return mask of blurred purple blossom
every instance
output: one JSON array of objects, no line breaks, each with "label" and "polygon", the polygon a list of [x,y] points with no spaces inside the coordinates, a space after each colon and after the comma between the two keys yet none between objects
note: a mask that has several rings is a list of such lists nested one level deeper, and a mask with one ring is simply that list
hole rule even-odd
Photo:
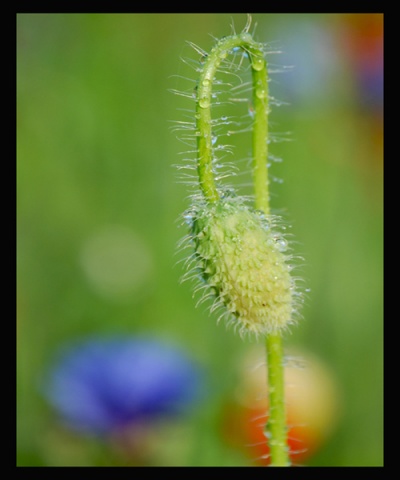
[{"label": "blurred purple blossom", "polygon": [[183,352],[170,344],[151,338],[106,337],[91,339],[65,349],[47,377],[45,384],[45,396],[64,422],[73,429],[99,434],[110,433],[132,425],[136,422],[141,423],[163,416],[183,413],[198,399],[202,392],[202,376],[200,368]]}]

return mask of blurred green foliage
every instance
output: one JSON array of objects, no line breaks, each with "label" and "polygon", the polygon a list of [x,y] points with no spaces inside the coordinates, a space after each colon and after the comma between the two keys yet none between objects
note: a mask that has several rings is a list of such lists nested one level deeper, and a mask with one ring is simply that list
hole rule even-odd
[{"label": "blurred green foliage", "polygon": [[[17,23],[17,298],[18,302],[17,415],[18,465],[118,464],[95,440],[75,439],[62,432],[40,393],[40,381],[56,350],[66,341],[100,332],[149,333],[182,343],[209,372],[211,391],[202,408],[177,431],[166,438],[169,449],[160,456],[165,464],[202,465],[251,465],[253,461],[227,444],[220,432],[220,413],[235,386],[237,360],[250,346],[220,324],[202,308],[195,309],[190,284],[178,284],[183,271],[174,254],[176,243],[186,233],[177,220],[188,204],[186,186],[178,183],[173,165],[180,162],[179,153],[185,148],[169,130],[170,121],[178,118],[182,100],[167,90],[179,87],[180,57],[189,55],[188,39],[208,51],[215,37],[229,34],[232,19],[238,31],[245,25],[246,15],[202,14],[18,14]],[[382,171],[381,118],[361,107],[352,63],[345,58],[345,45],[339,43],[326,53],[327,63],[338,66],[322,93],[273,110],[271,118],[276,131],[290,131],[294,141],[273,144],[270,151],[284,160],[271,166],[271,174],[284,180],[272,184],[272,205],[287,217],[296,241],[295,252],[306,258],[301,273],[311,291],[303,311],[304,320],[285,337],[286,346],[299,346],[320,356],[336,375],[342,401],[342,415],[333,436],[308,463],[312,465],[363,466],[383,464],[383,386]],[[132,288],[120,296],[107,295],[94,281],[85,252],[95,237],[111,227],[127,230],[134,237],[131,262],[140,257],[149,259]],[[306,24],[336,33],[348,23],[350,15],[287,15],[254,14],[258,41],[279,41],[284,51],[286,33],[294,34]],[[281,76],[276,76],[270,91],[279,90]],[[272,60],[282,66],[286,56]],[[280,96],[286,95],[282,83]]]}]

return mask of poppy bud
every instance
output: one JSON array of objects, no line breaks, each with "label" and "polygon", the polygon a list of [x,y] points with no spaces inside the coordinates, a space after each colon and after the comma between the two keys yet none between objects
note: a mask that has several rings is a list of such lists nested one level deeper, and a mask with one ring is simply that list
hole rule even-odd
[{"label": "poppy bud", "polygon": [[291,268],[287,261],[290,257],[286,254],[287,242],[283,235],[276,231],[274,217],[265,215],[248,207],[236,196],[223,197],[215,202],[208,202],[193,208],[191,215],[192,221],[192,233],[198,265],[201,275],[216,295],[218,304],[225,306],[242,333],[266,334],[284,329],[293,322],[294,298],[294,281],[289,273]]}]

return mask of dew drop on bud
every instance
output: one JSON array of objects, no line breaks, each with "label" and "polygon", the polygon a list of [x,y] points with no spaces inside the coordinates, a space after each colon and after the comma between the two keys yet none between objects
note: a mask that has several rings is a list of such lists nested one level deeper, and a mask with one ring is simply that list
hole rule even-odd
[{"label": "dew drop on bud", "polygon": [[287,247],[288,247],[288,243],[285,239],[281,238],[277,240],[276,243],[277,246],[279,251],[282,252],[286,251]]}]

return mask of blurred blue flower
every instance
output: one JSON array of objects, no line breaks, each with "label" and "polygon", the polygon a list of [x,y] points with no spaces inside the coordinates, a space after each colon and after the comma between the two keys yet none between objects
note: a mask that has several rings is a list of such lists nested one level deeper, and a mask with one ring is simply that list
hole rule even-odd
[{"label": "blurred blue flower", "polygon": [[113,432],[138,422],[155,419],[160,416],[183,413],[201,395],[202,383],[200,368],[184,353],[175,347],[151,338],[132,338],[108,337],[90,339],[65,350],[47,378],[45,384],[45,395],[62,419],[69,427],[82,431],[101,434]]},{"label": "blurred blue flower", "polygon": [[[337,102],[340,73],[342,69],[341,60],[336,43],[335,33],[330,22],[316,22],[312,17],[305,15],[296,15],[281,18],[274,27],[279,38],[279,42],[275,46],[283,52],[277,59],[278,65],[284,65],[282,72],[271,87],[278,99],[296,105],[316,105],[320,108],[333,102]],[[272,64],[272,72],[276,67]]]}]

